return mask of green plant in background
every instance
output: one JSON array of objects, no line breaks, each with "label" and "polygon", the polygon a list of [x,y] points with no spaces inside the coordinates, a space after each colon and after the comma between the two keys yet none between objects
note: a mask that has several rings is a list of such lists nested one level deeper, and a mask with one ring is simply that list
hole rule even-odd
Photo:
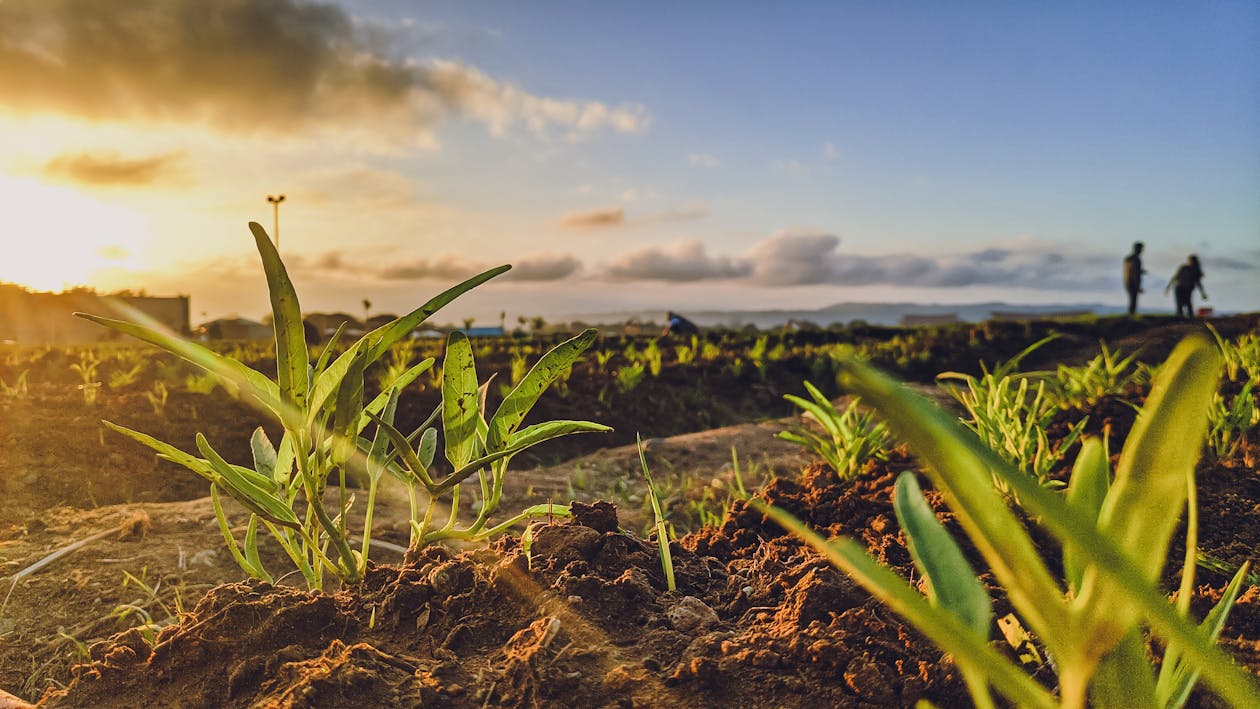
[{"label": "green plant in background", "polygon": [[138,362],[127,369],[118,369],[110,373],[108,384],[111,390],[121,389],[131,385],[137,382],[143,370],[143,363]]},{"label": "green plant in background", "polygon": [[209,372],[202,372],[200,373],[191,373],[186,376],[184,380],[184,387],[187,392],[192,393],[206,395],[210,395],[220,386],[221,380],[215,373]]},{"label": "green plant in background", "polygon": [[1207,326],[1214,337],[1224,359],[1226,374],[1231,381],[1246,381],[1260,382],[1260,333],[1254,332],[1244,333],[1232,341],[1222,337],[1209,322]]},{"label": "green plant in background", "polygon": [[[963,578],[975,573],[959,564],[956,543],[926,522],[931,512],[907,482],[898,491],[900,514],[917,519],[904,527],[934,595],[931,601],[873,558],[854,539],[825,540],[785,512],[759,504],[777,522],[803,538],[954,657],[963,669],[977,706],[994,706],[990,688],[1020,707],[1179,707],[1200,677],[1233,706],[1260,706],[1258,687],[1214,643],[1248,568],[1240,569],[1219,603],[1197,627],[1188,616],[1197,538],[1193,470],[1207,430],[1207,411],[1222,369],[1216,348],[1203,337],[1192,336],[1177,346],[1163,367],[1123,448],[1113,480],[1103,443],[1090,438],[1078,455],[1066,497],[1039,486],[974,437],[951,416],[857,360],[840,363],[845,386],[874,405],[923,463],[934,485],[986,562],[1025,625],[1043,642],[1059,680],[1056,697],[987,643],[990,629],[983,602]],[[1063,545],[1066,583],[1060,584],[1040,557],[1026,528],[992,488],[991,476],[1003,477],[1029,515]],[[1158,586],[1170,541],[1184,509],[1187,513],[1187,552],[1176,606]],[[1142,629],[1161,639],[1165,652],[1158,675],[1152,668]]]},{"label": "green plant in background", "polygon": [[168,400],[169,392],[164,382],[159,380],[154,382],[151,388],[145,392],[146,399],[148,400],[157,416],[163,416]]},{"label": "green plant in background", "polygon": [[98,379],[97,370],[102,361],[92,350],[84,349],[79,356],[79,361],[71,364],[70,369],[80,376],[80,384],[76,387],[82,392],[85,405],[91,406],[95,404],[101,383]]},{"label": "green plant in background", "polygon": [[29,392],[28,379],[29,370],[22,370],[15,379],[12,385],[9,384],[0,379],[0,393],[9,398],[23,398],[27,396]]},{"label": "green plant in background", "polygon": [[[123,321],[85,314],[79,316],[162,348],[203,369],[235,397],[244,400],[282,424],[285,433],[277,446],[259,429],[251,440],[254,468],[227,463],[204,436],[197,434],[198,457],[139,432],[107,422],[106,426],[156,450],[160,457],[177,462],[209,481],[216,513],[228,547],[237,563],[254,578],[273,580],[258,558],[257,537],[260,521],[288,555],[311,589],[322,588],[325,571],[347,584],[362,581],[367,559],[351,548],[347,517],[346,475],[348,466],[367,467],[363,450],[382,451],[380,436],[370,443],[359,439],[372,416],[382,411],[392,396],[433,364],[431,358],[414,366],[370,402],[364,402],[364,370],[432,314],[464,292],[507,270],[507,265],[482,273],[440,294],[421,307],[364,335],[332,360],[332,347],[325,348],[316,362],[310,362],[297,295],[273,244],[261,225],[249,223],[263,264],[271,299],[277,373],[275,381],[239,362],[169,333]],[[237,546],[218,498],[224,492],[252,512],[243,547]],[[331,477],[339,491],[337,506],[331,513],[323,495]]]},{"label": "green plant in background", "polygon": [[[396,389],[381,413],[368,412],[395,449],[391,456],[374,443],[367,459],[373,487],[387,469],[408,488],[411,505],[411,547],[415,549],[443,539],[480,540],[503,532],[522,521],[541,516],[566,516],[570,513],[566,505],[545,504],[532,506],[505,521],[487,529],[488,518],[498,509],[509,462],[514,455],[546,441],[577,433],[610,431],[609,427],[586,421],[557,420],[521,427],[524,419],[542,394],[581,356],[599,334],[591,328],[545,353],[500,404],[489,420],[485,414],[485,387],[478,384],[472,348],[466,335],[457,331],[450,334],[443,369],[442,400],[432,416],[409,436],[394,428],[393,413],[397,396]],[[480,504],[476,518],[466,526],[459,528],[460,483],[476,474],[480,491]],[[432,469],[437,452],[437,429],[429,425],[441,417],[444,457],[454,472],[435,479]],[[449,497],[449,513],[445,524],[435,528],[433,523],[438,502]],[[423,514],[419,513],[422,493],[427,498]],[[389,464],[396,455],[401,465]]]},{"label": "green plant in background", "polygon": [[778,432],[777,437],[799,444],[813,454],[822,458],[845,480],[852,480],[864,469],[870,460],[886,460],[889,440],[886,423],[876,422],[872,411],[860,412],[858,399],[852,400],[842,412],[837,410],[830,400],[807,380],[804,385],[812,400],[789,394],[783,396],[805,412],[804,416],[822,427],[822,435],[807,427],[799,427],[792,431]]},{"label": "green plant in background", "polygon": [[[981,377],[949,371],[938,375],[938,381],[958,380],[966,384],[965,390],[948,383],[945,389],[964,407],[970,418],[964,422],[988,448],[996,452],[1022,472],[1032,476],[1040,485],[1053,488],[1062,487],[1062,483],[1048,476],[1063,461],[1084,430],[1088,418],[1078,420],[1056,444],[1052,444],[1046,431],[1063,408],[1050,392],[1042,373],[1019,374],[1018,365],[1029,354],[1058,336],[1052,335],[1031,345],[1012,358],[996,365],[991,372],[983,363]],[[1009,489],[1004,480],[995,476],[994,483],[1002,494],[1009,494]],[[1030,382],[1037,379],[1035,387]]]},{"label": "green plant in background", "polygon": [[1227,460],[1233,458],[1246,439],[1248,433],[1260,424],[1260,408],[1256,404],[1256,398],[1253,390],[1257,380],[1250,380],[1231,399],[1227,405],[1224,395],[1215,393],[1208,415],[1209,427],[1207,439],[1208,448],[1218,460]]},{"label": "green plant in background", "polygon": [[662,370],[663,362],[663,354],[656,340],[652,340],[643,352],[644,363],[647,365],[648,371],[652,377],[659,377]]},{"label": "green plant in background", "polygon": [[620,366],[616,374],[618,386],[622,392],[627,393],[633,391],[642,382],[645,372],[645,367],[642,363]]},{"label": "green plant in background", "polygon": [[1143,378],[1142,370],[1135,366],[1136,351],[1126,357],[1121,357],[1121,351],[1111,351],[1104,342],[1100,341],[1101,353],[1081,367],[1071,367],[1060,364],[1055,373],[1056,388],[1054,392],[1058,405],[1067,408],[1084,408],[1093,405],[1106,396],[1120,394]]}]

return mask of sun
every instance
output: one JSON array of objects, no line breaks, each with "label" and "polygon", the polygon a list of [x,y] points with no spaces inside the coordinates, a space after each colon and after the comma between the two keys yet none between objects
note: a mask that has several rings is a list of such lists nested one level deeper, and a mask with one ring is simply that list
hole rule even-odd
[{"label": "sun", "polygon": [[0,174],[0,261],[0,281],[16,283],[38,290],[56,290],[79,285],[92,285],[92,274],[108,268],[133,265],[148,240],[148,221],[140,214],[124,207],[104,203],[72,188],[50,185],[34,180]]}]

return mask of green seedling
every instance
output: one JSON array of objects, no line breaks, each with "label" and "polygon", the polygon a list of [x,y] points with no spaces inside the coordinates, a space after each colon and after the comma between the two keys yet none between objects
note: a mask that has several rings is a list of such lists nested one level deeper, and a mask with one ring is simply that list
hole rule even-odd
[{"label": "green seedling", "polygon": [[[379,440],[372,444],[368,458],[372,487],[387,470],[407,487],[411,504],[412,549],[445,539],[480,540],[501,533],[522,522],[537,517],[569,516],[569,506],[550,503],[532,506],[496,526],[486,527],[490,516],[498,509],[510,459],[519,453],[541,443],[572,434],[610,431],[609,427],[586,421],[557,420],[521,427],[524,420],[543,392],[567,371],[596,338],[597,331],[589,329],[545,353],[506,396],[491,418],[485,416],[485,393],[488,383],[479,387],[471,343],[461,331],[450,333],[443,368],[442,400],[429,419],[408,437],[393,425],[396,392],[387,399],[383,412],[367,412],[378,425]],[[458,526],[461,483],[475,475],[479,483],[480,503],[476,518],[466,526]],[[444,458],[454,472],[435,478],[433,463],[438,451],[436,420],[441,419]],[[449,496],[449,514],[443,526],[433,526],[438,501]],[[387,454],[386,441],[394,448]],[[421,515],[421,502],[427,502]]]},{"label": "green seedling", "polygon": [[1100,341],[1101,353],[1082,367],[1072,367],[1060,364],[1055,373],[1055,398],[1058,405],[1065,408],[1084,408],[1093,405],[1106,396],[1122,394],[1132,385],[1142,380],[1144,372],[1134,364],[1140,350],[1121,358],[1121,352],[1110,350],[1105,343]]},{"label": "green seedling", "polygon": [[1228,460],[1234,457],[1247,438],[1248,433],[1260,424],[1260,409],[1256,403],[1256,396],[1253,390],[1257,380],[1249,380],[1239,392],[1235,394],[1227,404],[1224,396],[1218,393],[1214,396],[1209,412],[1208,448],[1218,460]]},{"label": "green seedling", "polygon": [[636,433],[636,446],[643,473],[648,485],[648,492],[653,511],[655,535],[660,555],[662,570],[665,576],[668,590],[675,591],[676,587],[672,557],[670,549],[670,539],[666,519],[646,461],[645,450],[641,439]]},{"label": "green seedling", "polygon": [[778,432],[777,437],[799,444],[808,451],[822,458],[845,480],[853,480],[871,460],[887,460],[888,434],[886,425],[875,421],[872,412],[859,412],[859,401],[855,398],[841,413],[812,383],[805,381],[804,385],[812,400],[789,394],[783,396],[805,412],[804,416],[821,426],[822,434],[805,427],[799,427],[795,430]]},{"label": "green seedling", "polygon": [[[1020,707],[1179,707],[1200,677],[1231,706],[1260,706],[1260,689],[1214,643],[1248,568],[1241,568],[1219,604],[1200,625],[1191,621],[1187,607],[1195,554],[1189,550],[1183,572],[1183,599],[1174,606],[1158,586],[1172,533],[1187,508],[1187,548],[1195,549],[1198,521],[1193,511],[1194,469],[1207,429],[1207,410],[1222,369],[1217,349],[1205,337],[1193,336],[1179,344],[1161,370],[1124,446],[1113,479],[1101,441],[1088,440],[1078,456],[1067,496],[1044,489],[983,444],[946,413],[860,361],[840,362],[844,386],[872,404],[887,420],[890,428],[920,458],[930,479],[986,562],[1025,626],[1041,640],[1058,674],[1057,692],[1053,694],[989,645],[977,619],[985,615],[972,590],[956,592],[962,601],[929,600],[893,572],[879,564],[853,539],[825,540],[783,511],[760,505],[778,523],[803,538],[953,656],[966,671],[978,706],[991,702],[976,686],[984,684]],[[993,475],[1003,476],[1022,506],[1065,549],[1066,582],[1056,579],[1038,554],[1021,518],[1005,505],[990,483]],[[939,593],[946,577],[973,574],[956,563],[954,543],[947,535],[906,526],[919,558],[934,556],[945,571],[932,574],[930,587]],[[1160,639],[1166,650],[1158,677],[1150,667],[1143,630]]]},{"label": "green seedling", "polygon": [[[259,224],[249,223],[266,275],[272,308],[276,373],[275,380],[235,360],[159,328],[87,314],[79,316],[166,350],[199,367],[231,395],[252,405],[283,425],[284,433],[277,446],[258,430],[252,440],[253,468],[227,463],[204,436],[198,434],[196,456],[140,432],[105,421],[106,426],[155,450],[160,457],[180,464],[209,481],[220,525],[235,560],[251,576],[265,580],[273,579],[258,559],[257,536],[260,521],[302,574],[309,588],[321,589],[326,571],[347,585],[361,582],[368,561],[363,553],[352,549],[346,520],[350,499],[346,493],[347,468],[366,468],[368,443],[361,438],[373,415],[380,414],[391,397],[433,365],[432,358],[413,366],[376,397],[366,401],[363,372],[399,341],[439,309],[468,290],[508,270],[508,265],[491,269],[445,291],[417,309],[364,335],[332,360],[333,346],[325,348],[316,362],[310,361],[297,294],[271,239]],[[252,513],[243,548],[238,548],[217,497],[225,492]],[[330,482],[338,487],[338,508],[330,511],[324,493]]]}]

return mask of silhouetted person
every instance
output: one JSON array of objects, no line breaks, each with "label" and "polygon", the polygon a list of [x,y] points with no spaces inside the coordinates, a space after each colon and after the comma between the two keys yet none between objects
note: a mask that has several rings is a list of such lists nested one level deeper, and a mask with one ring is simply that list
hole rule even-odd
[{"label": "silhouetted person", "polygon": [[1180,266],[1165,288],[1165,295],[1172,288],[1174,292],[1176,308],[1178,317],[1194,318],[1195,314],[1192,304],[1192,292],[1197,287],[1203,299],[1209,298],[1202,284],[1203,273],[1198,256],[1191,254],[1186,262]]},{"label": "silhouetted person", "polygon": [[1133,251],[1125,257],[1123,271],[1124,285],[1129,297],[1128,313],[1132,315],[1136,313],[1138,294],[1144,292],[1142,286],[1142,275],[1147,272],[1142,267],[1141,254],[1144,248],[1144,243],[1139,241],[1133,243]]},{"label": "silhouetted person", "polygon": [[699,330],[695,324],[686,318],[672,311],[667,311],[667,323],[661,335],[678,334],[698,334]]}]

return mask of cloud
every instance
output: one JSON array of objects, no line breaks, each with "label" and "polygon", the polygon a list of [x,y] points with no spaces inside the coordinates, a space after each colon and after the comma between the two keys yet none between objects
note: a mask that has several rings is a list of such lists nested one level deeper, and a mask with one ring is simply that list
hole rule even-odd
[{"label": "cloud", "polygon": [[410,280],[437,279],[454,281],[468,278],[484,269],[460,256],[448,255],[431,258],[423,258],[390,266],[376,271],[375,275],[384,280]]},{"label": "cloud", "polygon": [[691,204],[629,219],[623,206],[606,207],[565,214],[556,220],[559,225],[566,228],[580,230],[589,230],[646,224],[657,224],[690,221],[707,217],[711,212],[706,204]]},{"label": "cloud", "polygon": [[311,205],[331,205],[341,208],[354,207],[360,209],[385,209],[416,206],[422,204],[416,195],[417,187],[415,180],[401,173],[362,166],[352,166],[338,169],[317,171],[303,178],[299,189],[294,190],[294,196]]},{"label": "cloud", "polygon": [[573,229],[586,230],[619,226],[625,223],[625,211],[623,206],[613,206],[578,212],[569,213],[561,216],[557,221],[561,226]]},{"label": "cloud", "polygon": [[730,279],[748,276],[750,269],[744,261],[728,257],[708,255],[699,241],[688,241],[664,247],[649,247],[627,253],[613,261],[606,269],[608,275],[614,278],[634,280],[658,280],[682,282],[717,279]]},{"label": "cloud", "polygon": [[711,169],[720,166],[720,161],[714,156],[707,154],[690,154],[688,157],[689,164],[696,167],[710,168]]},{"label": "cloud", "polygon": [[524,257],[514,261],[512,270],[505,274],[503,278],[518,281],[542,282],[562,280],[578,272],[581,267],[581,262],[571,255],[541,254]]},{"label": "cloud", "polygon": [[686,282],[705,280],[724,280],[750,285],[776,287],[823,285],[844,286],[888,285],[925,288],[958,288],[983,285],[1056,290],[1113,290],[1117,279],[1114,254],[1079,252],[1064,254],[1058,246],[1024,240],[1007,246],[954,254],[845,254],[840,249],[840,237],[827,233],[781,231],[763,239],[743,254],[732,256],[708,254],[700,241],[690,241],[628,252],[613,260],[604,270],[608,278]]},{"label": "cloud", "polygon": [[0,3],[0,107],[20,113],[52,112],[92,120],[171,122],[205,124],[224,132],[285,134],[354,129],[431,142],[431,130],[443,120],[463,116],[482,123],[497,136],[519,123],[535,136],[548,137],[555,131],[572,140],[604,129],[628,134],[644,131],[652,120],[646,108],[637,104],[610,106],[598,101],[544,97],[490,77],[472,67],[453,61],[418,61],[395,52],[389,31],[353,19],[338,5],[291,0],[111,0],[8,0]]},{"label": "cloud", "polygon": [[40,171],[45,177],[99,187],[120,186],[143,186],[181,178],[186,154],[178,152],[135,158],[126,158],[115,152],[97,153],[70,153],[59,155],[43,165]]}]

